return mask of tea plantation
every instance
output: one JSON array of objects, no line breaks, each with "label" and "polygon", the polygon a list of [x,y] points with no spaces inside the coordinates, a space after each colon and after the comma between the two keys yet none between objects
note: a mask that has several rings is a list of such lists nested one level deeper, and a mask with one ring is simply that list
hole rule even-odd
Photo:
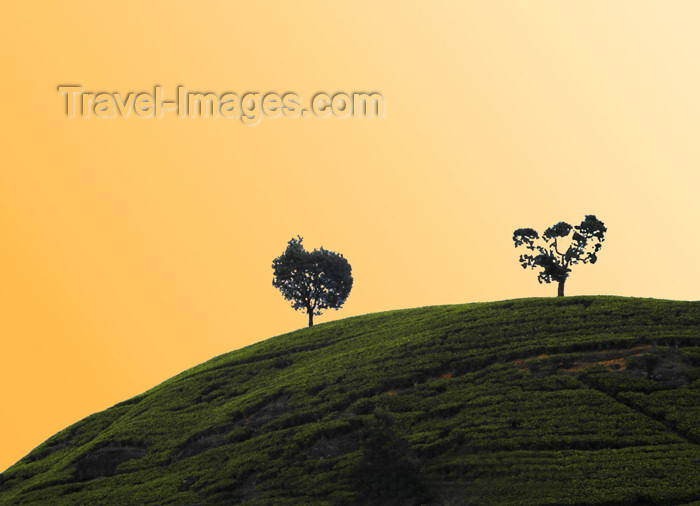
[{"label": "tea plantation", "polygon": [[604,297],[566,297],[419,308],[354,317],[282,335],[215,358],[170,379],[147,392],[80,421],[48,440],[0,476],[0,504],[256,504],[395,504],[406,505],[531,504],[535,505],[700,504],[700,302]]}]

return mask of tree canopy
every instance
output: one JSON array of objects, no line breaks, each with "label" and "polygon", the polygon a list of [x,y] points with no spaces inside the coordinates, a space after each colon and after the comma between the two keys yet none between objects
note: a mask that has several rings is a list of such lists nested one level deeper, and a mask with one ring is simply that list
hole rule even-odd
[{"label": "tree canopy", "polygon": [[296,310],[305,310],[308,315],[309,326],[313,326],[313,316],[322,314],[323,310],[331,308],[337,310],[343,306],[352,288],[353,282],[351,267],[348,261],[340,254],[327,250],[322,247],[309,252],[305,250],[302,244],[303,238],[299,236],[290,240],[284,253],[273,260],[272,267],[274,272],[273,285],[280,290],[285,299],[292,302],[292,307]]},{"label": "tree canopy", "polygon": [[525,253],[520,255],[519,260],[523,268],[540,269],[537,280],[541,283],[550,283],[554,281],[558,283],[558,296],[564,296],[564,285],[571,271],[571,266],[581,263],[596,263],[598,253],[602,247],[604,235],[607,230],[603,222],[597,219],[595,215],[586,215],[583,221],[578,225],[573,227],[569,224],[562,221],[548,228],[540,237],[537,231],[531,228],[522,228],[514,231],[513,239],[516,248],[523,246],[533,253]]}]

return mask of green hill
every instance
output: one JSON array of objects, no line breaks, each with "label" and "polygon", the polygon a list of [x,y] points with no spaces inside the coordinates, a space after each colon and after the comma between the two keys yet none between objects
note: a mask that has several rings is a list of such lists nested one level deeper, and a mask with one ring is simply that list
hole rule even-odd
[{"label": "green hill", "polygon": [[178,375],[147,392],[80,421],[49,439],[0,476],[0,504],[417,504],[686,504],[700,499],[700,303],[612,297],[570,297],[431,307],[379,313],[333,322],[279,336],[218,357]]}]

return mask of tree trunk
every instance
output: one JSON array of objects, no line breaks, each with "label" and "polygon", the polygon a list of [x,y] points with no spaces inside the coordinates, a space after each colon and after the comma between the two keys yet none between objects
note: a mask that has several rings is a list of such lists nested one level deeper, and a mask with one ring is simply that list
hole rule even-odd
[{"label": "tree trunk", "polygon": [[309,320],[308,326],[311,327],[313,326],[313,309],[307,309]]},{"label": "tree trunk", "polygon": [[564,288],[566,279],[559,281],[558,286],[558,297],[563,297],[564,295]]}]

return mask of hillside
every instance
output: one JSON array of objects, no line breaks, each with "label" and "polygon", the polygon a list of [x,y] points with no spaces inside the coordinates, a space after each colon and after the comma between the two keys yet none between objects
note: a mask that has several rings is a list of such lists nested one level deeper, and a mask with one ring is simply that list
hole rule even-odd
[{"label": "hillside", "polygon": [[373,314],[329,323],[279,336],[213,359],[168,380],[145,393],[93,415],[56,434],[0,476],[0,504],[443,504],[686,504],[700,499],[700,303],[612,297],[570,297],[431,307]]}]

